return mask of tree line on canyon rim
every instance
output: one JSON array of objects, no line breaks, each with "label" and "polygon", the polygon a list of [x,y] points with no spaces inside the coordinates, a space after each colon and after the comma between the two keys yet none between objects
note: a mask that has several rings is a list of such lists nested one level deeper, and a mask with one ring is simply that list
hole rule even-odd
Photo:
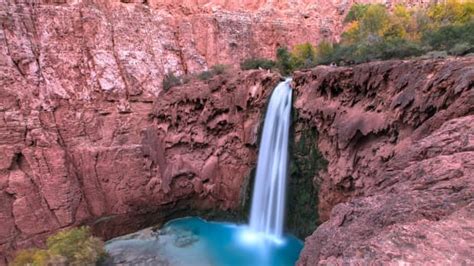
[{"label": "tree line on canyon rim", "polygon": [[431,5],[427,8],[408,8],[402,5],[395,6],[392,10],[388,10],[386,6],[379,4],[357,4],[353,5],[344,20],[346,30],[342,33],[340,43],[333,43],[323,40],[317,46],[307,43],[297,45],[290,51],[285,47],[279,47],[276,52],[276,61],[263,58],[251,58],[244,60],[241,64],[241,69],[253,69],[257,68],[270,69],[278,69],[283,75],[287,75],[295,70],[328,64],[347,65],[355,64],[377,60],[400,59],[425,55],[422,58],[443,58],[449,55],[462,56],[474,52],[474,0],[467,1],[449,0],[443,3]]},{"label": "tree line on canyon rim", "polygon": [[[279,47],[276,52],[276,60],[264,58],[248,58],[241,62],[240,66],[242,70],[255,69],[269,69],[278,70],[281,74],[286,76],[297,70],[316,66],[333,64],[340,65],[349,65],[377,60],[400,59],[413,57],[432,58],[444,58],[449,55],[458,56],[466,55],[474,52],[474,1],[449,0],[442,3],[432,4],[426,8],[408,8],[402,5],[396,5],[391,11],[383,4],[357,4],[353,5],[344,20],[346,30],[342,33],[340,42],[334,43],[324,40],[314,46],[310,43],[295,45],[291,51],[285,47]],[[163,88],[166,90],[174,86],[185,84],[195,77],[202,80],[206,80],[225,72],[231,66],[215,65],[209,70],[197,74],[177,76],[172,73],[168,73],[163,80]]]}]

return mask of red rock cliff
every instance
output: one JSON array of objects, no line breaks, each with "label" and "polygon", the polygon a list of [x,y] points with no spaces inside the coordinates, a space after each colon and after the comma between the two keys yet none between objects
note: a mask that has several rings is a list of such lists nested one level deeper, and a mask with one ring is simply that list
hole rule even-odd
[{"label": "red rock cliff", "polygon": [[325,222],[307,239],[299,261],[298,265],[335,264],[398,264],[402,263],[441,264],[473,264],[474,253],[471,243],[474,235],[474,56],[445,60],[391,61],[364,64],[349,68],[318,67],[310,71],[296,73],[294,80],[297,93],[295,106],[299,112],[300,122],[315,126],[320,133],[317,145],[329,163],[327,170],[314,181],[320,185],[319,200],[319,215]]},{"label": "red rock cliff", "polygon": [[[35,84],[35,91],[42,99],[51,96],[69,97],[74,94],[79,94],[84,98],[92,97],[93,92],[99,90],[119,92],[125,95],[137,97],[158,94],[161,89],[161,80],[166,72],[182,73],[197,72],[219,63],[238,65],[241,60],[250,57],[274,57],[276,48],[281,45],[291,46],[305,42],[318,43],[322,38],[337,39],[342,29],[342,18],[354,2],[380,2],[384,1],[325,0],[231,1],[215,0],[203,1],[139,0],[55,0],[23,1],[1,0],[0,5],[0,17],[2,26],[0,30],[2,66],[14,67],[11,73],[3,71],[6,77],[23,76]],[[414,1],[399,0],[392,3]]]},{"label": "red rock cliff", "polygon": [[185,86],[172,88],[169,92],[160,94],[159,100],[153,103],[153,99],[116,97],[113,93],[97,92],[90,98],[83,99],[80,94],[66,98],[56,97],[48,100],[48,109],[44,108],[33,94],[29,95],[27,90],[35,88],[28,84],[25,77],[15,86],[0,87],[0,265],[4,262],[6,256],[16,249],[40,245],[46,236],[62,228],[83,224],[93,225],[97,233],[109,237],[159,223],[165,219],[186,213],[193,209],[231,209],[239,206],[248,181],[249,174],[256,161],[256,139],[267,97],[279,80],[279,75],[263,72],[253,71],[225,77],[218,76],[208,82],[192,82]]}]

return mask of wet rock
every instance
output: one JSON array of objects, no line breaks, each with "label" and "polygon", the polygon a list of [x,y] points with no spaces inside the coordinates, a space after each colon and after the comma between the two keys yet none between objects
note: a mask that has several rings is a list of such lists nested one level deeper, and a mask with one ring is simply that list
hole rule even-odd
[{"label": "wet rock", "polygon": [[180,232],[180,234],[176,236],[176,238],[174,241],[174,245],[177,247],[182,248],[191,245],[196,242],[199,241],[199,238],[191,232],[189,231],[182,231],[184,232]]}]

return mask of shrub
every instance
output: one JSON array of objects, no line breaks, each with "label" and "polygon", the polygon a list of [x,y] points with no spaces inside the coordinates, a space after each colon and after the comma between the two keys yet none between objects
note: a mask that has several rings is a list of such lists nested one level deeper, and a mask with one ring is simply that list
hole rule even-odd
[{"label": "shrub", "polygon": [[217,64],[211,67],[211,71],[216,75],[220,75],[226,73],[229,68],[229,66],[227,65],[221,64]]},{"label": "shrub", "polygon": [[400,38],[391,38],[384,41],[378,44],[375,48],[375,52],[380,54],[377,59],[381,59],[385,60],[395,58],[404,58],[421,55],[423,52],[423,50],[419,44]]},{"label": "shrub", "polygon": [[334,49],[335,51],[333,44],[326,41],[321,41],[316,48],[316,62],[319,64],[328,64],[332,62],[333,61],[332,56],[334,53]]},{"label": "shrub", "polygon": [[440,26],[449,24],[453,23],[456,24],[469,22],[473,18],[474,14],[474,2],[468,1],[463,2],[456,0],[448,0],[443,3],[432,5],[428,9],[427,13],[430,19],[431,19],[435,26]]},{"label": "shrub", "polygon": [[282,75],[288,75],[292,72],[294,67],[291,63],[291,55],[287,47],[279,47],[276,52],[277,64],[276,62],[277,67]]},{"label": "shrub", "polygon": [[103,242],[99,239],[92,236],[88,227],[81,227],[59,232],[47,239],[47,250],[35,249],[20,251],[15,258],[13,265],[81,265],[89,265],[94,264],[106,256]]},{"label": "shrub", "polygon": [[360,20],[363,17],[367,10],[369,6],[368,4],[354,4],[349,11],[346,17],[345,16],[344,22],[347,23]]},{"label": "shrub", "polygon": [[460,56],[465,55],[471,52],[474,52],[474,46],[467,43],[459,43],[449,50],[449,53],[453,55]]},{"label": "shrub", "polygon": [[94,263],[100,258],[104,256],[103,243],[100,239],[92,236],[88,227],[82,227],[59,232],[47,239],[48,253],[54,256],[63,257],[70,263],[78,262],[79,263]]},{"label": "shrub", "polygon": [[470,1],[449,0],[442,4],[434,4],[426,9],[410,9],[397,4],[390,14],[385,6],[378,4],[354,4],[345,19],[346,29],[342,35],[341,42],[336,44],[322,42],[314,49],[309,44],[297,45],[292,53],[293,68],[299,68],[311,62],[314,57],[314,51],[317,64],[327,64],[334,62],[341,64],[349,64],[360,63],[375,60],[383,60],[395,58],[404,58],[421,55],[430,51],[442,51],[427,54],[423,57],[445,57],[447,51],[453,55],[464,55],[474,52],[474,2]]},{"label": "shrub", "polygon": [[317,53],[316,49],[312,44],[308,43],[304,43],[302,44],[296,45],[293,49],[291,53],[291,60],[293,68],[297,69],[300,68],[305,68],[312,67],[316,65],[316,53]]},{"label": "shrub", "polygon": [[49,261],[50,257],[47,251],[38,249],[26,249],[28,250],[23,250],[18,252],[12,264],[14,266],[34,265],[33,266],[47,265]]},{"label": "shrub", "polygon": [[471,46],[474,46],[474,20],[464,24],[456,24],[444,26],[437,29],[426,32],[423,36],[423,43],[428,46],[432,49],[437,50],[448,50],[453,47],[457,44],[465,43]]},{"label": "shrub", "polygon": [[163,89],[166,91],[175,86],[181,85],[182,83],[180,78],[176,76],[172,73],[169,73],[165,75],[162,82]]},{"label": "shrub", "polygon": [[211,71],[203,71],[197,75],[198,79],[203,80],[207,80],[213,77],[214,75],[215,74]]},{"label": "shrub", "polygon": [[215,76],[216,75],[220,75],[225,73],[229,67],[228,65],[218,64],[213,66],[212,66],[210,70],[203,71],[198,74],[197,77],[198,79],[203,80],[208,80]]},{"label": "shrub", "polygon": [[378,4],[369,5],[369,6],[360,20],[360,28],[362,32],[368,36],[371,35],[382,36],[385,31],[389,28],[390,24],[390,19],[389,15],[385,6]]},{"label": "shrub", "polygon": [[193,75],[187,74],[183,75],[182,75],[178,77],[180,79],[180,83],[179,85],[187,84],[188,83],[193,79]]},{"label": "shrub", "polygon": [[274,68],[276,64],[275,63],[274,61],[262,58],[250,58],[241,62],[240,66],[242,70],[259,69],[259,68],[266,69],[270,69]]},{"label": "shrub", "polygon": [[423,54],[422,58],[427,59],[437,59],[446,58],[448,55],[446,51],[429,51],[431,52],[427,52],[424,56]]}]

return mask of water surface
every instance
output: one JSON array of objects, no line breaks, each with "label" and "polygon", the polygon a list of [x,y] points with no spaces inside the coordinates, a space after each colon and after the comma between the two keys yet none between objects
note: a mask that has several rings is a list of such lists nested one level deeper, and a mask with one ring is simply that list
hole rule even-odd
[{"label": "water surface", "polygon": [[208,222],[199,218],[189,217],[171,221],[159,230],[146,229],[133,234],[110,240],[106,244],[106,248],[110,255],[109,264],[123,263],[128,264],[186,266],[192,265],[199,266],[213,265],[218,266],[237,266],[294,265],[303,246],[302,242],[293,236],[287,235],[277,239],[249,231],[248,226],[226,223]]}]

